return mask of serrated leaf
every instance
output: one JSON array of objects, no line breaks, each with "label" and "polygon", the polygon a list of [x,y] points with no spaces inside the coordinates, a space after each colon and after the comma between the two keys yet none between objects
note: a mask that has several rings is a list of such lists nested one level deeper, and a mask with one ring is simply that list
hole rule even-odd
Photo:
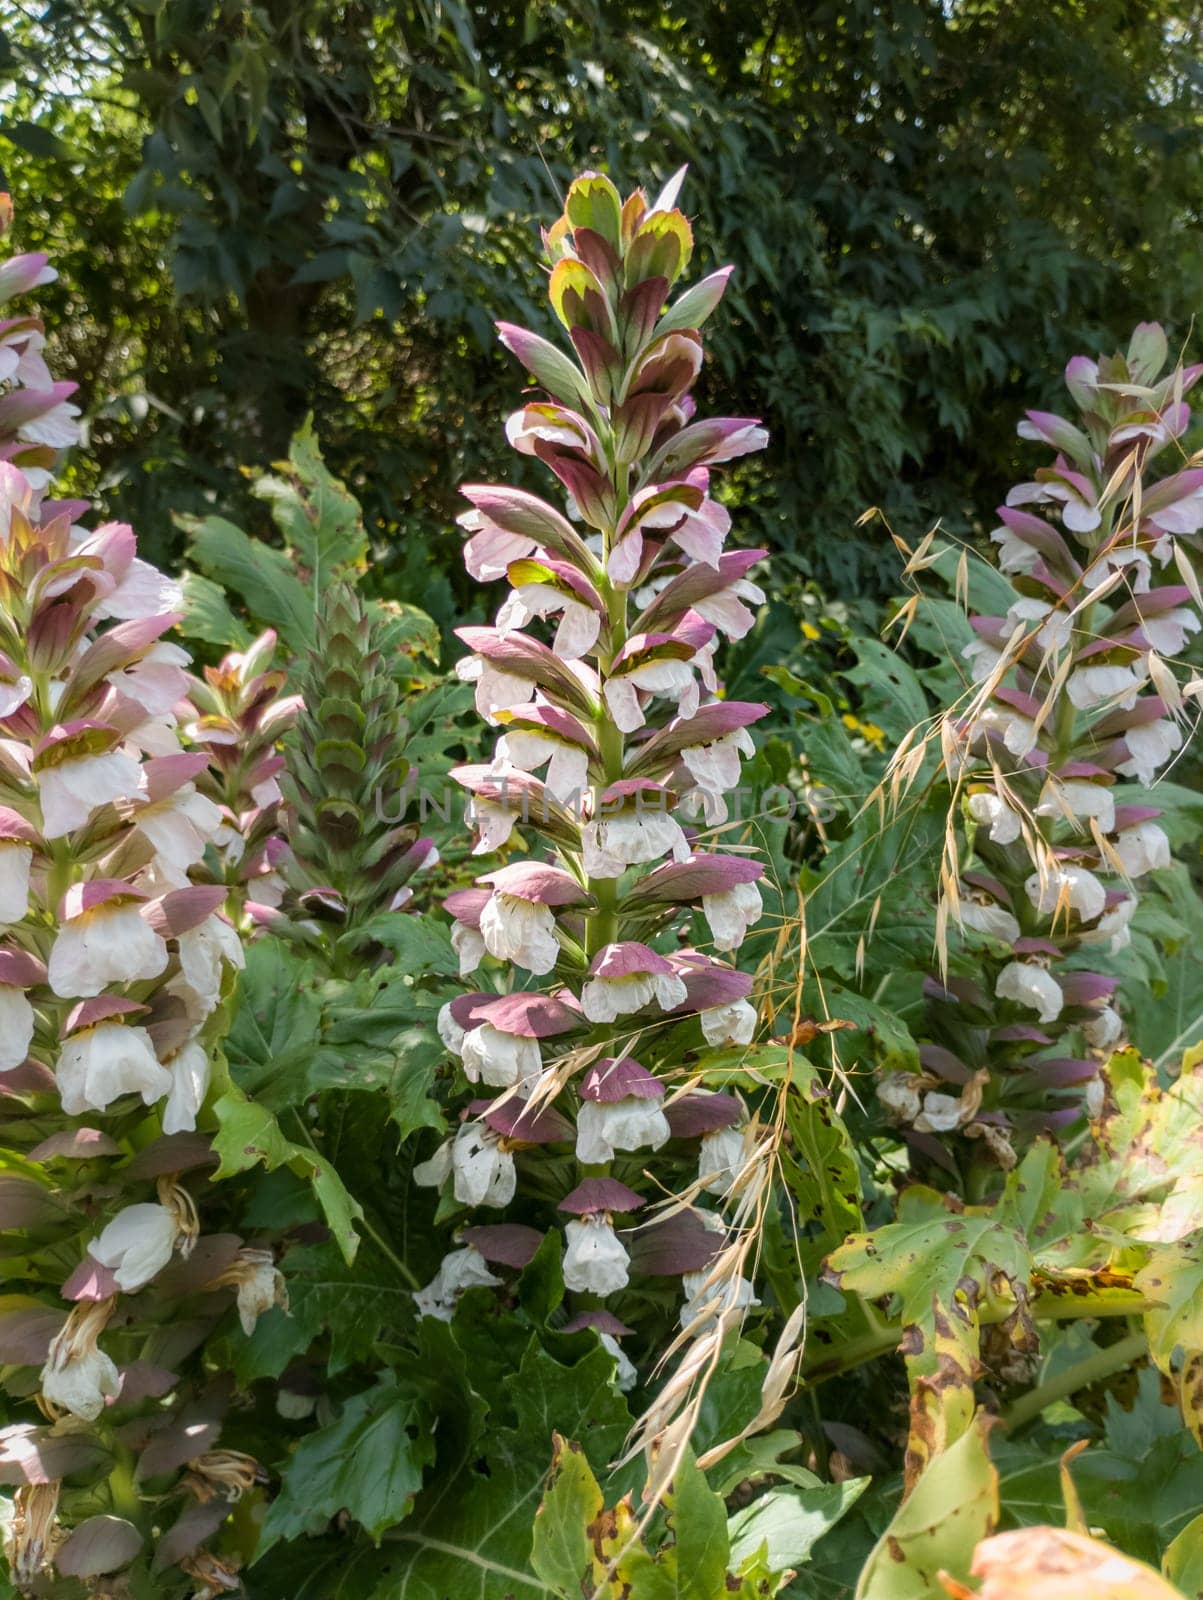
[{"label": "serrated leaf", "polygon": [[254,484],[254,494],[270,505],[272,517],[288,546],[309,573],[314,590],[318,593],[343,568],[361,566],[367,557],[368,543],[359,503],[325,465],[309,415],[291,440],[288,461],[280,465],[289,475],[264,474]]},{"label": "serrated leaf", "polygon": [[260,1559],[280,1541],[316,1531],[341,1512],[346,1512],[377,1541],[386,1529],[404,1519],[423,1483],[423,1469],[435,1459],[434,1440],[420,1398],[399,1388],[391,1373],[370,1390],[347,1401],[336,1421],[303,1438],[283,1474],[280,1492],[269,1508],[256,1554]]},{"label": "serrated leaf", "polygon": [[220,585],[197,572],[187,572],[182,579],[184,617],[179,630],[188,637],[215,645],[224,650],[232,649],[243,650],[250,644],[252,636],[245,624],[235,616]]},{"label": "serrated leaf", "polygon": [[445,1600],[470,1594],[473,1600],[509,1600],[516,1596],[551,1592],[531,1569],[531,1532],[551,1456],[553,1432],[581,1442],[590,1465],[600,1469],[617,1453],[631,1421],[628,1410],[611,1385],[612,1359],[600,1348],[572,1368],[563,1367],[532,1342],[509,1388],[515,1415],[511,1425],[489,1429],[482,1450],[471,1435],[463,1441],[461,1456],[440,1467],[438,1488],[419,1496],[412,1514],[397,1530],[389,1577],[370,1593],[373,1600]]},{"label": "serrated leaf", "polygon": [[278,939],[266,938],[251,943],[237,993],[238,1001],[225,1047],[232,1075],[242,1091],[276,1112],[300,1103],[319,1088],[342,1083],[341,1055],[322,1043],[323,1002],[316,991],[318,978],[311,964]]},{"label": "serrated leaf", "polygon": [[275,628],[294,653],[299,655],[312,645],[315,624],[314,599],[295,574],[292,561],[283,553],[253,538],[221,517],[208,517],[193,526],[189,551],[192,560],[209,576],[242,597],[255,623]]},{"label": "serrated leaf", "polygon": [[329,1226],[347,1261],[353,1259],[359,1242],[353,1224],[364,1215],[361,1206],[347,1191],[338,1174],[324,1156],[310,1146],[294,1144],[282,1132],[272,1112],[248,1100],[238,1088],[231,1088],[213,1107],[220,1126],[213,1138],[213,1150],[221,1158],[215,1181],[261,1164],[269,1171],[282,1165],[309,1179]]},{"label": "serrated leaf", "polygon": [[943,807],[910,806],[883,824],[874,809],[860,818],[850,836],[832,849],[818,871],[802,875],[808,967],[824,975],[857,980],[860,946],[871,924],[872,937],[866,941],[868,958],[875,972],[925,967],[931,956],[933,888],[944,832]]}]

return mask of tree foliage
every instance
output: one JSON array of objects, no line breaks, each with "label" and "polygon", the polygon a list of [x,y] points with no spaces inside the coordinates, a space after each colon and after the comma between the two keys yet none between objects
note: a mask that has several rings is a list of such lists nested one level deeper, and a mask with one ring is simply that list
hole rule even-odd
[{"label": "tree foliage", "polygon": [[55,314],[92,418],[94,452],[112,502],[165,543],[168,509],[239,508],[241,463],[281,455],[296,424],[312,408],[333,467],[360,495],[390,583],[446,615],[454,485],[495,468],[497,416],[508,405],[490,323],[528,320],[537,283],[535,216],[550,213],[574,168],[666,173],[687,160],[707,251],[738,266],[729,317],[716,338],[706,403],[769,421],[774,454],[742,487],[762,539],[829,582],[882,582],[889,568],[877,535],[852,536],[855,516],[875,503],[912,528],[935,514],[971,526],[1009,471],[1009,421],[1031,377],[1141,317],[1159,316],[1177,337],[1187,330],[1199,187],[1197,6],[1188,0],[829,0],[751,8],[698,0],[470,7],[455,0],[268,0],[247,8],[219,0],[53,2],[36,17],[18,15],[5,43],[5,164],[26,248],[50,244],[64,272]]}]

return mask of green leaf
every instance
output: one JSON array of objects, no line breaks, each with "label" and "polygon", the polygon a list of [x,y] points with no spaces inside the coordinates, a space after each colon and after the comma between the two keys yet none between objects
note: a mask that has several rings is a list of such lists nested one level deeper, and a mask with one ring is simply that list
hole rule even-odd
[{"label": "green leaf", "polygon": [[929,715],[928,699],[914,670],[895,650],[874,637],[857,637],[852,640],[858,664],[842,675],[861,689],[862,713],[883,729],[893,741],[898,741],[913,727],[926,721]]},{"label": "green leaf", "polygon": [[302,1102],[316,1089],[343,1083],[342,1056],[322,1042],[323,1002],[316,991],[318,980],[314,967],[280,939],[264,938],[250,944],[239,984],[236,1007],[226,1047],[232,1075],[241,1089],[261,1104],[278,1112]]},{"label": "green leaf", "polygon": [[729,1518],[730,1564],[738,1572],[764,1546],[768,1567],[779,1571],[806,1563],[814,1546],[852,1507],[872,1481],[868,1478],[856,1478],[836,1484],[823,1483],[812,1487],[774,1489]]},{"label": "green leaf", "polygon": [[309,1179],[328,1223],[347,1261],[352,1260],[359,1245],[353,1223],[364,1215],[361,1207],[346,1189],[332,1165],[313,1147],[296,1145],[285,1137],[271,1111],[248,1100],[238,1088],[233,1088],[214,1104],[219,1128],[213,1139],[213,1148],[221,1160],[213,1179],[218,1180],[261,1164],[269,1171],[282,1165]]},{"label": "green leaf", "polygon": [[220,585],[198,573],[188,572],[182,578],[184,618],[179,628],[186,636],[226,649],[243,650],[251,643],[251,631],[234,615]]},{"label": "green leaf", "polygon": [[[919,1071],[918,1045],[902,1018],[888,1007],[852,990],[833,986],[825,990],[824,998],[828,1016],[854,1022],[859,1034],[866,1036],[871,1042],[872,1057],[881,1070]],[[865,1054],[864,1046],[853,1034],[860,1051]]]},{"label": "green leaf", "polygon": [[[859,978],[858,967],[864,962],[873,973],[924,967],[931,954],[933,888],[944,832],[943,805],[914,804],[882,823],[874,808],[859,818],[851,834],[829,852],[819,871],[802,874],[808,966],[828,979],[834,975],[851,982]],[[871,924],[872,936],[862,957],[862,943]]]},{"label": "green leaf", "polygon": [[361,566],[367,558],[368,542],[359,503],[325,465],[310,415],[292,438],[288,461],[277,468],[288,476],[264,475],[255,482],[254,493],[270,505],[272,517],[288,546],[311,575],[314,592],[339,574],[340,568]]},{"label": "green leaf", "polygon": [[531,1569],[532,1527],[544,1484],[555,1432],[580,1441],[590,1465],[601,1469],[617,1454],[630,1423],[629,1412],[611,1385],[612,1360],[600,1347],[572,1368],[559,1365],[532,1340],[506,1392],[513,1405],[514,1419],[508,1426],[490,1426],[482,1445],[470,1434],[460,1441],[460,1455],[441,1463],[438,1486],[419,1496],[411,1516],[399,1527],[390,1554],[390,1575],[371,1595],[371,1600],[439,1600],[471,1594],[473,1600],[513,1600],[550,1591]]},{"label": "green leaf", "polygon": [[394,1266],[368,1240],[357,1253],[353,1263],[348,1263],[334,1244],[293,1247],[281,1259],[290,1301],[288,1313],[275,1308],[262,1315],[249,1339],[240,1334],[230,1339],[228,1361],[241,1385],[282,1374],[294,1358],[313,1348],[320,1337],[328,1340],[325,1368],[332,1379],[357,1362],[372,1359],[382,1330],[410,1325],[415,1315],[410,1290]]},{"label": "green leaf", "polygon": [[420,916],[386,912],[379,915],[359,930],[359,937],[369,938],[382,945],[394,955],[398,969],[410,978],[430,974],[459,976],[459,962],[450,940],[450,924],[430,916]]},{"label": "green leaf", "polygon": [[1162,1574],[1185,1595],[1197,1600],[1203,1593],[1203,1513],[1193,1519],[1177,1536],[1167,1548],[1162,1559]]},{"label": "green leaf", "polygon": [[1026,1281],[1031,1263],[1026,1243],[1012,1228],[1001,1225],[991,1208],[970,1206],[951,1210],[936,1191],[915,1184],[904,1191],[898,1205],[898,1220],[873,1231],[850,1237],[830,1258],[830,1273],[841,1289],[873,1298],[898,1294],[904,1325],[919,1328],[929,1325],[936,1299],[948,1307],[956,1299],[958,1287],[967,1276],[983,1282],[1001,1272],[1013,1280]]},{"label": "green leaf", "polygon": [[212,578],[242,597],[256,625],[274,627],[295,654],[300,654],[312,644],[315,626],[314,599],[296,576],[292,561],[283,553],[253,538],[223,518],[211,516],[191,526],[190,557]]},{"label": "green leaf", "polygon": [[863,1226],[860,1176],[850,1137],[817,1071],[796,1056],[791,1066],[791,1086],[784,1106],[792,1143],[789,1152],[781,1151],[784,1176],[797,1202],[798,1216],[817,1231],[816,1237],[808,1241],[808,1254],[803,1264],[808,1272],[818,1267],[818,1258]]},{"label": "green leaf", "polygon": [[427,1414],[417,1397],[398,1388],[396,1377],[390,1374],[372,1389],[347,1401],[336,1421],[303,1438],[283,1475],[281,1489],[269,1509],[257,1550],[259,1559],[280,1541],[316,1531],[340,1512],[348,1512],[377,1542],[386,1529],[404,1519],[423,1483],[423,1468],[434,1461],[435,1448]]},{"label": "green leaf", "polygon": [[689,1452],[685,1452],[665,1499],[666,1515],[671,1539],[649,1564],[633,1565],[630,1600],[711,1600],[726,1593],[729,1558],[726,1509],[722,1498],[711,1489]]},{"label": "green leaf", "polygon": [[998,1516],[998,1477],[988,1455],[985,1442],[988,1420],[982,1417],[947,1450],[930,1463],[907,1500],[900,1507],[868,1559],[857,1586],[855,1600],[934,1600],[941,1592],[937,1574],[944,1570],[963,1582],[967,1578],[975,1544],[992,1531]]}]

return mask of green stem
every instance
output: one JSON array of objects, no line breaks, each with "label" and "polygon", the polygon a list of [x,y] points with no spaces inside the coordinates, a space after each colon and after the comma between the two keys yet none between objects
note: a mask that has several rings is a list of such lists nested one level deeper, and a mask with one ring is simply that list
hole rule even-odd
[{"label": "green stem", "polygon": [[[1047,1292],[1036,1297],[1028,1308],[1035,1321],[1057,1322],[1096,1318],[1139,1315],[1151,1308],[1151,1303],[1136,1291],[1108,1290],[1101,1293],[1065,1294]],[[850,1341],[841,1347],[827,1347],[812,1360],[804,1360],[803,1369],[807,1384],[813,1385],[824,1382],[898,1350],[905,1329],[899,1324],[887,1324],[880,1328]],[[1000,1302],[985,1307],[979,1319],[982,1327],[1005,1322],[1014,1312],[1014,1305]]]},{"label": "green stem", "polygon": [[126,1447],[114,1442],[112,1446],[114,1454],[114,1463],[107,1480],[111,1506],[114,1513],[138,1524],[141,1519],[143,1508],[136,1484],[134,1473],[135,1462],[133,1452]]},{"label": "green stem", "polygon": [[1014,1430],[1037,1418],[1047,1406],[1085,1389],[1127,1367],[1148,1352],[1147,1336],[1140,1332],[1128,1336],[1086,1358],[1017,1399],[1003,1414],[1003,1424],[1009,1430]]}]

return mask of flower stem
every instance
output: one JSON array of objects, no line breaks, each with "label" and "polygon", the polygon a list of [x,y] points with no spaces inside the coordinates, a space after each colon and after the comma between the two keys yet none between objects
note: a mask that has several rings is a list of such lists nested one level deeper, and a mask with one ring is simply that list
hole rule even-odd
[{"label": "flower stem", "polygon": [[1093,1354],[1023,1395],[1004,1412],[1002,1420],[1007,1430],[1014,1430],[1037,1418],[1047,1406],[1082,1390],[1127,1367],[1147,1353],[1148,1341],[1145,1332],[1136,1332]]}]

